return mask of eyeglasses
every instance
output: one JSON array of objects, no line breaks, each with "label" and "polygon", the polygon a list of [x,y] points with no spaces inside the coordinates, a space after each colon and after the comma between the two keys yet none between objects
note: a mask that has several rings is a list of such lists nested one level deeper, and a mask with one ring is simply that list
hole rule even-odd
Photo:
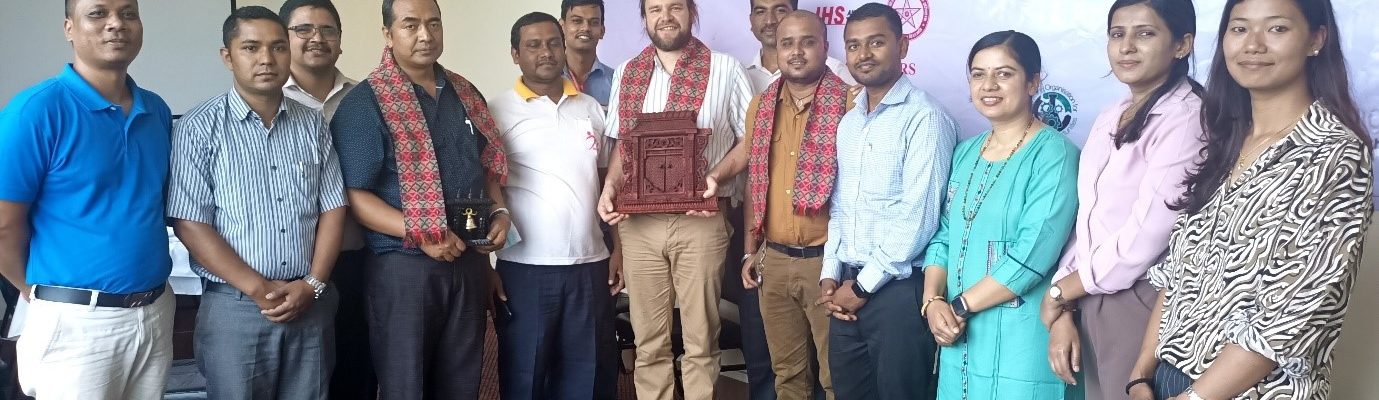
[{"label": "eyeglasses", "polygon": [[305,39],[310,39],[319,31],[322,37],[326,39],[339,39],[341,32],[339,28],[327,26],[316,26],[312,24],[301,24],[289,28],[289,30],[295,33],[298,38]]}]

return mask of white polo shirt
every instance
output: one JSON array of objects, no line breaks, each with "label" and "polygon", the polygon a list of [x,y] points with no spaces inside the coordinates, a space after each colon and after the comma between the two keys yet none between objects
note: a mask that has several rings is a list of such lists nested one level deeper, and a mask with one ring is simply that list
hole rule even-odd
[{"label": "white polo shirt", "polygon": [[[754,94],[759,94],[765,91],[769,84],[773,82],[780,77],[779,69],[775,72],[771,72],[765,69],[760,60],[760,50],[757,56],[752,57],[752,63],[745,66],[752,88]],[[855,85],[856,83],[845,63],[830,56],[826,60],[826,67],[840,77],[843,81],[849,85]]]},{"label": "white polo shirt", "polygon": [[605,129],[605,119],[602,107],[594,98],[578,92],[570,81],[566,80],[563,94],[559,103],[533,92],[518,78],[515,88],[489,100],[489,107],[508,155],[509,175],[504,191],[513,223],[523,239],[518,243],[497,253],[499,259],[517,263],[537,265],[569,265],[601,261],[609,257],[599,225],[596,206],[601,187],[598,169],[606,163],[608,147],[601,134]]}]

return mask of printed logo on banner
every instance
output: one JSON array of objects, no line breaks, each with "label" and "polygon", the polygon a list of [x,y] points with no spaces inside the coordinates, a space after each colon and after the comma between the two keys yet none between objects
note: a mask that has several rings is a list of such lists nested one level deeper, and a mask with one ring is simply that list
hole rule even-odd
[{"label": "printed logo on banner", "polygon": [[[904,36],[911,41],[925,33],[930,17],[930,11],[929,0],[888,0],[888,5],[896,10],[900,17]],[[827,25],[845,25],[847,17],[851,14],[852,10],[840,5],[820,6],[816,8],[816,12]]]},{"label": "printed logo on banner", "polygon": [[1060,86],[1049,84],[1044,84],[1035,99],[1033,105],[1036,116],[1044,123],[1066,134],[1077,124],[1076,114],[1079,105],[1071,92]]}]

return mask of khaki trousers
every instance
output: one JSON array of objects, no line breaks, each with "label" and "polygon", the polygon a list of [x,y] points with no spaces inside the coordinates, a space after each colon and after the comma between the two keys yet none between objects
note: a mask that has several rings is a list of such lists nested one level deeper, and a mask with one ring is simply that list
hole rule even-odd
[{"label": "khaki trousers", "polygon": [[775,385],[778,398],[782,400],[812,400],[816,370],[812,359],[817,360],[817,378],[828,399],[834,399],[828,364],[829,318],[824,312],[825,308],[816,304],[821,294],[819,282],[823,258],[794,258],[763,245],[763,257],[756,267],[763,281],[758,289],[761,312],[775,376]]},{"label": "khaki trousers", "polygon": [[629,296],[631,318],[637,347],[634,377],[638,400],[672,400],[674,390],[674,363],[671,348],[672,313],[678,304],[681,319],[684,350],[682,365],[685,400],[711,400],[720,370],[718,340],[720,325],[718,305],[725,258],[731,229],[721,215],[709,218],[670,214],[635,215],[618,225],[624,261],[624,276]]}]

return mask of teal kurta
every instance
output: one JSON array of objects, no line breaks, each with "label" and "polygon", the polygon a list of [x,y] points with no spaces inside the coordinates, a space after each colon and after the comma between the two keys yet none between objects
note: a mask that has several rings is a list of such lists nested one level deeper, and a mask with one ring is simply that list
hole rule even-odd
[{"label": "teal kurta", "polygon": [[[962,399],[983,400],[1055,400],[1081,397],[1064,395],[1070,389],[1053,374],[1047,355],[1049,333],[1039,320],[1039,303],[1046,293],[1060,255],[1073,227],[1077,200],[1078,148],[1059,131],[1046,127],[1028,139],[1009,159],[992,163],[980,157],[981,148],[990,131],[960,143],[955,151],[941,225],[926,251],[925,265],[947,269],[947,296],[950,300],[988,275],[1018,295],[1017,299],[979,312],[970,319],[961,343],[941,348],[938,399]],[[991,168],[985,184],[989,193],[976,212],[970,233],[965,232],[964,203],[972,210],[988,164]],[[966,256],[961,254],[966,233]],[[1008,163],[998,178],[996,171]]]}]

